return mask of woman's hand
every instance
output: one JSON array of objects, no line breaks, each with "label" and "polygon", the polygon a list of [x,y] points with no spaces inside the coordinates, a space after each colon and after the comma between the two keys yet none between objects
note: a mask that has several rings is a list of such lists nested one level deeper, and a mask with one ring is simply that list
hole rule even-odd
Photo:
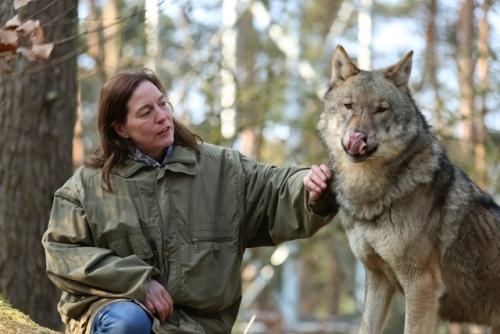
[{"label": "woman's hand", "polygon": [[165,288],[157,281],[152,279],[149,284],[144,303],[146,307],[152,314],[156,314],[160,321],[163,322],[173,313],[173,301],[171,297]]},{"label": "woman's hand", "polygon": [[309,192],[310,200],[314,202],[315,201],[320,198],[323,192],[328,186],[332,177],[332,172],[326,165],[322,164],[320,166],[312,165],[310,170],[308,174],[303,178],[303,183],[305,187]]}]

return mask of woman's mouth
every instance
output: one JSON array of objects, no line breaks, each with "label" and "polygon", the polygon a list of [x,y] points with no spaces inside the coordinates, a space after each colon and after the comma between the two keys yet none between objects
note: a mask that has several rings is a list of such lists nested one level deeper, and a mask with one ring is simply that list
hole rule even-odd
[{"label": "woman's mouth", "polygon": [[159,135],[164,135],[168,133],[170,131],[171,127],[172,126],[167,126],[161,130],[158,134]]}]

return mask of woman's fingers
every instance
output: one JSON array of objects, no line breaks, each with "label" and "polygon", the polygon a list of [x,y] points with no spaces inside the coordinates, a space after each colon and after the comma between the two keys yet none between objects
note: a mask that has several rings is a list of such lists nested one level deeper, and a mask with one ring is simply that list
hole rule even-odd
[{"label": "woman's fingers", "polygon": [[173,304],[174,304],[172,299],[170,295],[169,294],[166,289],[162,289],[161,294],[162,297],[168,306],[169,308],[168,316],[171,316],[173,312],[174,309]]},{"label": "woman's fingers", "polygon": [[145,307],[153,314],[155,313],[155,309],[152,303],[147,299],[146,299],[144,303]]},{"label": "woman's fingers", "polygon": [[161,322],[164,322],[169,314],[170,314],[170,308],[168,304],[160,298],[154,298],[153,303],[155,308],[156,314]]},{"label": "woman's fingers", "polygon": [[326,177],[326,180],[324,181],[329,181],[332,177],[332,172],[330,168],[326,165],[324,164],[322,164],[319,166],[321,170]]},{"label": "woman's fingers", "polygon": [[166,289],[160,283],[155,280],[151,280],[148,289],[145,300],[145,305],[152,313],[156,314],[160,321],[165,321],[173,312],[173,301],[171,297],[168,293]]},{"label": "woman's fingers", "polygon": [[312,165],[310,170],[303,180],[304,185],[309,192],[311,200],[315,200],[319,198],[324,190],[328,187],[328,183],[332,176],[331,170],[325,165],[321,164],[320,166]]}]

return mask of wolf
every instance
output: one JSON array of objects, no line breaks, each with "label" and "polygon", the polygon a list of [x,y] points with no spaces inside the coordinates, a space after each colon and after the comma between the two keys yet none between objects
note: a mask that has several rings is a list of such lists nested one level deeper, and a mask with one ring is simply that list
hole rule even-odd
[{"label": "wolf", "polygon": [[436,333],[438,319],[488,325],[495,334],[500,333],[500,207],[460,169],[450,162],[445,149],[414,102],[408,84],[412,66],[412,51],[395,64],[384,69],[369,71],[360,70],[350,59],[343,47],[338,45],[333,55],[331,83],[324,97],[324,109],[319,119],[317,127],[330,155],[331,167],[335,176],[332,184],[340,207],[339,214],[353,252],[366,268],[366,282],[365,307],[360,326],[360,333],[380,333],[394,292],[401,291],[405,298],[405,334],[425,334]]}]

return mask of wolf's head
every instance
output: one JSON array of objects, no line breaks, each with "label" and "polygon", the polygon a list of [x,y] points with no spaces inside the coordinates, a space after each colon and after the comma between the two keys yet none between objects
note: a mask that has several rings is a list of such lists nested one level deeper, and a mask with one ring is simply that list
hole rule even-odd
[{"label": "wolf's head", "polygon": [[408,82],[412,65],[412,52],[410,52],[397,63],[385,69],[373,71],[362,71],[350,59],[343,47],[338,45],[332,59],[332,73],[330,87],[325,96],[325,109],[320,118],[318,125],[321,135],[328,147],[334,160],[343,160],[348,164],[375,161],[387,161],[396,158],[403,151],[425,121],[417,110],[409,93]]}]

